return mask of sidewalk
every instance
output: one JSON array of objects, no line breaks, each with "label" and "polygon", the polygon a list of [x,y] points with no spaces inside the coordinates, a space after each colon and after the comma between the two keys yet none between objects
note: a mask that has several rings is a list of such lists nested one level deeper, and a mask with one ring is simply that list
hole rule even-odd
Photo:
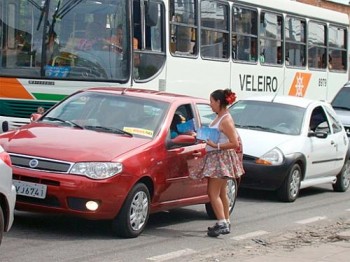
[{"label": "sidewalk", "polygon": [[242,241],[235,241],[222,237],[218,248],[217,244],[211,248],[200,253],[194,254],[191,258],[185,261],[200,262],[281,262],[296,262],[350,262],[350,218],[345,219],[340,219],[336,221],[324,221],[316,223],[312,225],[307,225],[286,231],[249,239]]},{"label": "sidewalk", "polygon": [[[288,262],[296,261],[301,262],[335,262],[333,261],[342,262],[350,262],[350,240],[343,240],[344,241],[331,242],[323,244],[316,246],[307,246],[296,248],[291,251],[278,251],[263,255],[252,257],[254,258],[247,258],[239,259],[240,262],[281,262],[279,261]],[[234,256],[230,258],[226,258],[223,260],[218,260],[221,262],[235,261]],[[345,231],[347,232],[342,232],[350,239],[350,231]]]}]

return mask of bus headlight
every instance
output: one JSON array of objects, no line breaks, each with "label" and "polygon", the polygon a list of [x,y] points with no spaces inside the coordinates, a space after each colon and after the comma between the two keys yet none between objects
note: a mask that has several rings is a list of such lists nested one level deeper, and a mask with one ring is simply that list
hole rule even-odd
[{"label": "bus headlight", "polygon": [[71,174],[80,175],[88,177],[92,179],[105,179],[113,176],[120,173],[123,169],[123,165],[121,163],[105,162],[80,162],[82,163],[78,163],[74,164],[69,173]]}]

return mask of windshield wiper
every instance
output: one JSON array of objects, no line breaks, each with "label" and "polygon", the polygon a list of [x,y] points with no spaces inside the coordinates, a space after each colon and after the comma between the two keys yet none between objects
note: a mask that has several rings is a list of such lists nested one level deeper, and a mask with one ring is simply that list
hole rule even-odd
[{"label": "windshield wiper", "polygon": [[45,0],[43,7],[40,7],[41,12],[37,27],[37,31],[38,31],[40,27],[45,13],[47,9],[47,5],[49,1],[47,0]]},{"label": "windshield wiper", "polygon": [[44,120],[46,120],[44,119],[51,121],[57,121],[59,122],[68,124],[72,126],[80,129],[84,129],[85,128],[76,123],[72,121],[60,119],[61,118],[48,117],[44,117],[43,121]]},{"label": "windshield wiper", "polygon": [[349,107],[341,106],[331,106],[335,109],[340,109],[350,111],[350,108]]},{"label": "windshield wiper", "polygon": [[87,125],[89,126],[84,126],[86,129],[99,131],[104,131],[117,134],[121,134],[126,135],[130,137],[132,137],[134,136],[130,133],[121,129],[117,128],[112,128],[101,126]]},{"label": "windshield wiper", "polygon": [[284,133],[278,130],[276,130],[272,128],[256,125],[242,125],[238,127],[244,128],[256,130],[260,130],[269,132],[280,133]]}]

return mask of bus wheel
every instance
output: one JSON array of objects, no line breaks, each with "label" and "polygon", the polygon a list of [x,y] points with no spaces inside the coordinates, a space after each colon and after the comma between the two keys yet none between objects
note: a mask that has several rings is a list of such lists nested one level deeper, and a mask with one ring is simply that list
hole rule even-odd
[{"label": "bus wheel", "polygon": [[147,223],[149,217],[150,209],[150,196],[148,188],[142,183],[140,183],[135,185],[133,189],[129,193],[126,199],[120,212],[117,216],[112,223],[112,229],[118,236],[128,238],[134,238],[140,235],[144,229]]}]

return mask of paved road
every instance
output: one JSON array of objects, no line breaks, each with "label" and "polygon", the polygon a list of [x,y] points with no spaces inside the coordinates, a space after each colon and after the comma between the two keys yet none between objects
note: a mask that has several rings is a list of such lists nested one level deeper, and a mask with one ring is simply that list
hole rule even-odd
[{"label": "paved road", "polygon": [[219,248],[224,245],[233,245],[237,241],[244,241],[250,238],[258,238],[264,235],[275,234],[316,222],[338,219],[350,215],[350,191],[345,193],[333,193],[331,186],[326,186],[304,189],[295,203],[284,203],[278,202],[275,195],[269,192],[240,190],[239,195],[232,218],[233,228],[231,234],[215,239],[206,236],[206,227],[214,222],[207,218],[204,207],[202,205],[155,214],[151,216],[146,230],[141,236],[135,239],[121,239],[112,235],[108,222],[102,221],[89,221],[57,215],[48,215],[23,212],[16,212],[15,223],[11,231],[5,234],[2,246],[0,248],[0,257],[2,262],[51,261],[99,261],[128,261],[180,261],[184,257],[202,253],[216,246]]}]

